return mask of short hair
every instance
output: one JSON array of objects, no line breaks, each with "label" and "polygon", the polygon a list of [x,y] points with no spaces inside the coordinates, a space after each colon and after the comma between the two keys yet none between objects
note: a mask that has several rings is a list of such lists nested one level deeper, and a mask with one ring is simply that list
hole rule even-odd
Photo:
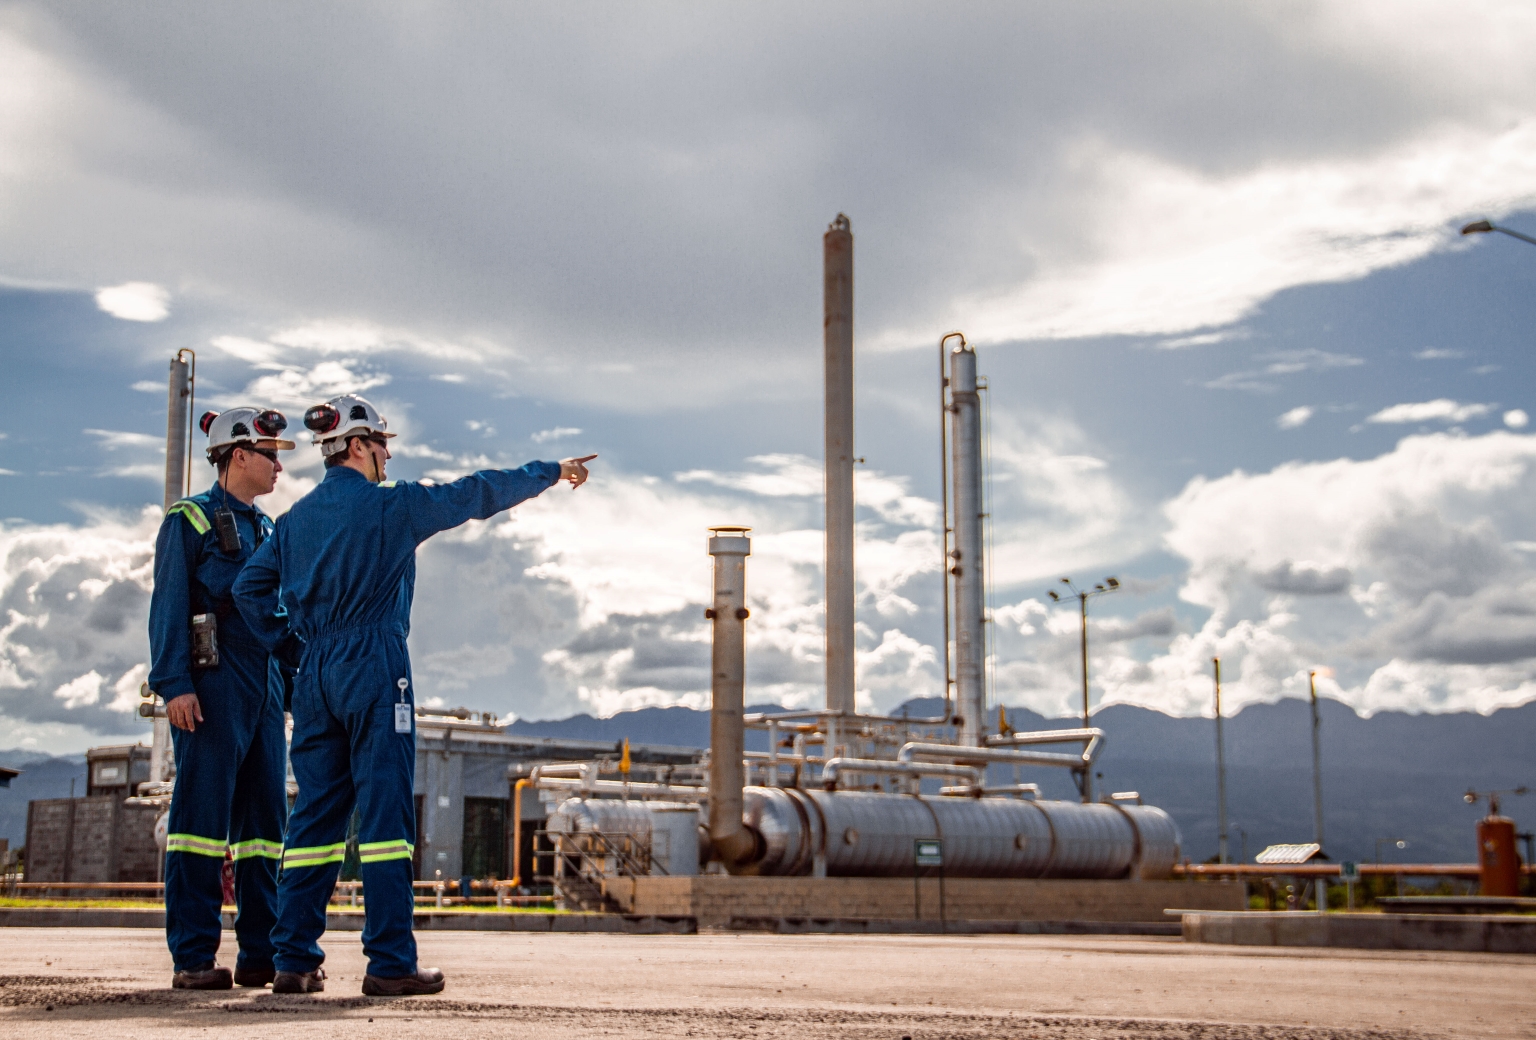
[{"label": "short hair", "polygon": [[353,441],[359,439],[368,439],[362,434],[346,436],[346,446],[344,450],[325,457],[324,463],[326,470],[343,464],[350,456],[350,449]]}]

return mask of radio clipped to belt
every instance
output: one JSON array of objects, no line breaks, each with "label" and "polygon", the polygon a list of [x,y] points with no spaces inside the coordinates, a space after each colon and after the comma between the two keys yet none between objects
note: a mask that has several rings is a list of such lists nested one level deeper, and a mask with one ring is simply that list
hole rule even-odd
[{"label": "radio clipped to belt", "polygon": [[191,621],[192,643],[192,667],[199,669],[209,669],[219,666],[219,658],[217,638],[217,615],[211,612],[193,615]]}]

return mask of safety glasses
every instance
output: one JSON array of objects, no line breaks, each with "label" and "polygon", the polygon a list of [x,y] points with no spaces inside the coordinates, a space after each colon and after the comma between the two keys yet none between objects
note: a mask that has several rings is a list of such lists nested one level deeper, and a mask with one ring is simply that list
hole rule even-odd
[{"label": "safety glasses", "polygon": [[278,454],[276,450],[262,448],[251,446],[242,446],[243,450],[257,454],[266,458],[275,465],[278,461]]}]

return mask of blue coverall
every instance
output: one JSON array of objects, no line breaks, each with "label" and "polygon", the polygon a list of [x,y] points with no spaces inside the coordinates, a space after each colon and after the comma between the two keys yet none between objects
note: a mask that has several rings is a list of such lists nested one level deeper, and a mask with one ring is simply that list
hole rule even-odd
[{"label": "blue coverall", "polygon": [[[234,859],[239,969],[260,970],[270,966],[274,954],[269,934],[275,921],[277,878],[286,817],[285,748],[281,671],[267,649],[235,608],[231,588],[244,563],[272,533],[273,522],[256,508],[240,502],[216,484],[209,491],[175,503],[167,513],[157,535],[149,625],[151,649],[150,687],[168,703],[182,694],[197,693],[203,719],[192,732],[172,728],[176,777],[170,810],[165,876],[167,939],[177,972],[213,964],[221,939],[222,871],[227,848]],[[191,646],[191,616],[206,612],[217,616],[218,666],[193,670]],[[217,509],[232,510],[242,544],[237,552],[223,551],[213,524]]]},{"label": "blue coverall", "polygon": [[[534,461],[519,469],[482,471],[441,486],[391,481],[377,484],[345,465],[329,469],[320,485],[279,518],[275,533],[249,561],[235,586],[236,602],[251,624],[265,626],[272,647],[285,635],[275,616],[281,601],[288,623],[304,643],[292,704],[294,726],[290,756],[299,791],[290,821],[279,891],[278,923],[273,932],[277,971],[314,971],[325,959],[318,941],[325,928],[327,907],[344,854],[348,823],[355,804],[359,814],[358,849],[366,905],[362,941],[371,976],[400,979],[418,970],[412,926],[415,820],[413,789],[415,756],[414,701],[407,645],[417,546],[431,536],[472,519],[486,519],[546,490],[559,480],[559,463]],[[397,704],[403,704],[404,733],[397,730]]]}]

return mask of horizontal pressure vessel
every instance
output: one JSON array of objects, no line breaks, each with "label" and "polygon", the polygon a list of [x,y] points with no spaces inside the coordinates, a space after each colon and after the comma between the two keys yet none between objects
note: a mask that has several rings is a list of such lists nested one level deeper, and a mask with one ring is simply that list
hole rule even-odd
[{"label": "horizontal pressure vessel", "polygon": [[928,797],[887,793],[747,787],[743,815],[761,837],[761,857],[745,872],[763,875],[804,875],[813,873],[819,857],[828,876],[910,876],[914,870],[914,841],[941,838],[944,874],[953,877],[1002,878],[1167,878],[1179,855],[1179,833],[1170,816],[1155,807],[1114,803],[1083,803],[995,797]]}]

